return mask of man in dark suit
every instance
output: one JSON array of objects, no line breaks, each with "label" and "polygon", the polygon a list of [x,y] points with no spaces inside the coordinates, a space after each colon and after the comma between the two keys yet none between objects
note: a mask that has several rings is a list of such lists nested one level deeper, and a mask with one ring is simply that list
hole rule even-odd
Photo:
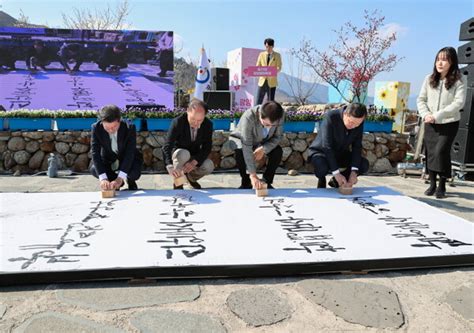
[{"label": "man in dark suit", "polygon": [[13,54],[12,49],[8,48],[4,48],[0,46],[0,71],[4,66],[9,68],[7,69],[11,70],[16,70],[15,63],[15,58]]},{"label": "man in dark suit", "polygon": [[[84,52],[84,48],[82,44],[76,43],[64,43],[61,47],[58,53],[60,63],[64,67],[65,71],[69,73],[79,71],[80,67],[83,62]],[[72,69],[68,64],[75,63],[74,67]]]},{"label": "man in dark suit", "polygon": [[105,48],[103,53],[98,62],[97,62],[100,69],[105,72],[107,69],[114,72],[118,72],[122,69],[128,67],[126,60],[126,44],[120,43],[112,47],[108,46]]},{"label": "man in dark suit", "polygon": [[136,148],[136,133],[135,126],[127,123],[121,120],[121,109],[114,105],[103,106],[99,113],[100,120],[92,125],[92,133],[91,148],[93,163],[90,170],[93,176],[99,179],[101,190],[119,189],[127,181],[129,190],[138,190],[136,182],[141,175],[142,157],[140,153]]},{"label": "man in dark suit", "polygon": [[[258,105],[245,111],[240,119],[237,127],[230,135],[229,140],[234,151],[237,164],[241,177],[241,185],[238,189],[260,189],[265,182],[269,189],[274,189],[272,185],[276,171],[282,159],[283,152],[279,144],[282,138],[284,118],[284,112],[282,107],[278,102],[270,101],[262,105]],[[265,172],[264,171],[262,180],[257,175],[257,164],[265,164],[265,160],[268,160]]]},{"label": "man in dark suit", "polygon": [[358,176],[367,172],[369,165],[367,160],[361,156],[362,148],[363,125],[367,112],[365,105],[357,103],[351,103],[339,110],[334,110],[327,112],[320,127],[316,138],[309,148],[308,160],[313,164],[315,170],[315,174],[318,179],[318,188],[326,188],[326,174],[332,173],[333,177],[328,184],[333,187],[349,187],[356,184]]},{"label": "man in dark suit", "polygon": [[[179,177],[184,173],[192,187],[199,190],[201,187],[197,181],[204,176],[210,174],[214,169],[214,164],[208,157],[211,151],[212,143],[213,124],[206,116],[208,109],[207,105],[199,99],[192,99],[186,113],[173,119],[172,123],[168,131],[166,141],[163,147],[163,152],[167,170],[172,177]],[[174,186],[174,189],[183,189],[183,186]]]},{"label": "man in dark suit", "polygon": [[46,66],[51,63],[51,57],[50,50],[47,48],[42,40],[35,40],[33,45],[26,52],[26,57],[25,61],[27,69],[31,71],[36,71],[39,66],[42,70],[46,70]]}]

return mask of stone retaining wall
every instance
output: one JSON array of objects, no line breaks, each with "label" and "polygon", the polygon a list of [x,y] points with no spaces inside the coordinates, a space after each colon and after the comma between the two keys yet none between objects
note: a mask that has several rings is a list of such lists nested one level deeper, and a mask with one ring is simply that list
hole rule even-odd
[{"label": "stone retaining wall", "polygon": [[[44,131],[26,132],[16,131],[14,132],[0,132],[0,172],[4,173],[9,172],[34,173],[46,170],[49,153],[56,154],[62,165],[62,169],[70,169],[77,172],[87,172],[91,161],[90,148],[90,131],[68,131],[64,132],[52,131]],[[363,140],[363,154],[368,158],[372,172],[391,172],[396,163],[403,160],[409,148],[408,135],[379,133],[365,133]],[[307,149],[316,136],[316,133],[285,133],[280,145],[283,149],[283,160],[281,166],[286,169],[312,172],[311,165],[306,164]],[[144,160],[144,171],[164,172],[163,154],[161,148],[165,141],[166,132],[139,132],[137,136],[137,147],[142,151]],[[216,169],[235,169],[236,163],[228,143],[229,132],[216,131],[213,135],[213,145],[210,157],[214,162]]]}]

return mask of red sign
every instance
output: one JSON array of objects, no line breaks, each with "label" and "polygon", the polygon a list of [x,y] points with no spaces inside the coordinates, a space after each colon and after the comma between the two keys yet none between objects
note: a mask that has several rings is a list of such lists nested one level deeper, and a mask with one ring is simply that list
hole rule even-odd
[{"label": "red sign", "polygon": [[275,66],[249,66],[244,71],[245,74],[250,77],[259,77],[261,76],[266,77],[277,76],[277,70]]}]

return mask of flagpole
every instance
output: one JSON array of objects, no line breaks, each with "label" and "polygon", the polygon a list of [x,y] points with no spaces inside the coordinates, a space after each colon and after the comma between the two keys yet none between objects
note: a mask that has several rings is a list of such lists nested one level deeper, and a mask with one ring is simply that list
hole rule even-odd
[{"label": "flagpole", "polygon": [[210,68],[209,63],[204,46],[204,44],[202,44],[201,52],[196,79],[194,97],[203,100],[203,92],[207,89],[211,79],[210,74]]}]

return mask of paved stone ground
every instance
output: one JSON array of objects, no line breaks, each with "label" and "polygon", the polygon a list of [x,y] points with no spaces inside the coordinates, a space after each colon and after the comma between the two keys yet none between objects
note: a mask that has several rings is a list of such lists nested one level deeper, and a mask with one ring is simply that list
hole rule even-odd
[{"label": "paved stone ground", "polygon": [[[245,279],[208,279],[180,281],[159,281],[144,285],[132,285],[126,282],[110,282],[44,285],[0,288],[0,332],[234,332],[293,332],[348,331],[391,332],[396,331],[419,332],[445,331],[454,332],[474,332],[474,272],[472,267],[447,269],[430,269],[372,273],[365,275],[323,275]],[[405,179],[398,176],[368,176],[361,178],[360,186],[386,186],[448,212],[473,222],[474,183],[456,181],[455,187],[448,187],[448,198],[441,200],[426,197],[422,194],[427,185],[418,178]],[[54,179],[41,176],[0,176],[0,192],[45,192],[98,191],[97,181],[88,175],[72,175]],[[316,181],[313,175],[286,176],[278,174],[274,186],[280,188],[302,188],[315,187]],[[235,188],[239,183],[238,174],[218,173],[205,178],[201,183],[204,187]],[[163,189],[172,186],[166,175],[144,175],[139,182],[140,188]]]}]

